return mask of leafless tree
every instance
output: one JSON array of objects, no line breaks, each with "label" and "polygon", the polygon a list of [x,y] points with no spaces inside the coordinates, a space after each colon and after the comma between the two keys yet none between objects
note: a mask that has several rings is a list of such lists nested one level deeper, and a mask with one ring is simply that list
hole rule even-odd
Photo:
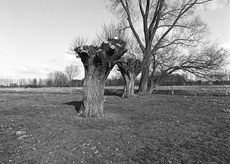
[{"label": "leafless tree", "polygon": [[69,85],[71,85],[71,81],[80,73],[79,67],[76,65],[68,65],[70,66],[66,66],[65,71],[65,72],[67,76],[69,81]]},{"label": "leafless tree", "polygon": [[75,54],[75,50],[74,52],[73,48],[79,46],[87,45],[89,41],[88,38],[87,38],[83,36],[77,36],[79,37],[75,37],[72,41],[71,43],[70,41],[69,47],[69,51],[67,53],[71,54]]},{"label": "leafless tree", "polygon": [[179,70],[191,73],[201,78],[209,78],[211,74],[210,74],[212,71],[219,70],[226,64],[226,56],[229,56],[228,51],[224,50],[223,48],[219,48],[217,44],[213,44],[211,45],[206,45],[205,47],[201,48],[195,48],[193,47],[188,50],[188,52],[182,51],[178,51],[178,47],[177,46],[173,46],[162,49],[162,51],[155,54],[152,63],[152,71],[150,79],[151,83],[151,87],[149,91],[149,93],[153,93],[152,92],[157,85],[159,85],[162,80],[169,75]]},{"label": "leafless tree", "polygon": [[90,42],[94,45],[100,45],[101,43],[109,38],[113,38],[117,37],[117,38],[121,39],[127,43],[128,43],[130,38],[126,31],[122,28],[125,26],[121,23],[117,23],[117,24],[113,22],[112,22],[108,24],[103,24],[102,29],[101,27],[101,31],[99,31],[96,35],[96,37]]},{"label": "leafless tree", "polygon": [[[151,62],[152,55],[156,53],[158,49],[162,46],[164,39],[171,34],[173,29],[180,27],[185,29],[189,27],[185,23],[193,20],[196,7],[211,1],[213,0],[185,0],[181,1],[171,0],[147,0],[143,1],[139,0],[110,0],[107,4],[112,12],[118,17],[124,20],[127,20],[127,27],[130,28],[136,40],[143,55],[142,66],[142,73],[139,88],[139,93],[147,93],[147,87],[149,74],[149,70]],[[141,22],[143,27],[143,33],[138,32]],[[184,40],[179,40],[177,41],[184,42]]]},{"label": "leafless tree", "polygon": [[46,84],[48,86],[52,86],[54,82],[54,76],[52,72],[51,72],[47,75]]},{"label": "leafless tree", "polygon": [[68,83],[68,77],[65,75],[66,74],[60,71],[56,71],[53,73],[54,77],[54,85],[57,86],[61,86],[62,87],[67,85]]},{"label": "leafless tree", "polygon": [[100,46],[86,45],[82,46],[72,47],[76,53],[78,58],[80,57],[85,69],[84,87],[83,92],[83,111],[82,116],[87,117],[96,117],[104,115],[104,91],[105,81],[113,67],[117,63],[127,50],[126,49],[126,43],[122,40],[116,37],[117,38],[111,39],[109,38],[108,40],[103,42]]},{"label": "leafless tree", "polygon": [[60,71],[55,71],[50,73],[49,72],[47,79],[46,84],[47,82],[47,85],[51,86],[62,87],[67,85],[68,83],[68,77],[65,75],[66,74]]},{"label": "leafless tree", "polygon": [[211,71],[208,75],[209,78],[207,79],[210,81],[220,81],[221,82],[229,80],[228,79],[227,71],[225,70],[226,71],[222,70],[213,70],[215,71]]},{"label": "leafless tree", "polygon": [[141,70],[141,61],[136,58],[134,57],[136,56],[130,56],[126,57],[127,55],[122,58],[123,62],[121,62],[117,64],[120,72],[121,72],[122,76],[125,81],[124,90],[123,96],[121,97],[129,98],[134,96],[134,92],[135,82],[136,77],[137,77]]},{"label": "leafless tree", "polygon": [[[168,35],[162,40],[161,45],[158,46],[158,50],[153,54],[152,55],[150,71],[151,72],[150,77],[151,86],[149,92],[149,93],[153,93],[152,92],[155,87],[155,86],[159,85],[162,80],[172,73],[179,70],[182,70],[182,67],[180,66],[180,62],[182,58],[185,59],[188,55],[187,51],[194,49],[198,52],[201,47],[205,47],[208,43],[207,37],[209,33],[209,31],[206,24],[205,23],[201,21],[199,17],[196,17],[190,21],[186,22],[183,27],[179,27],[172,29],[171,34]],[[156,36],[155,41],[153,42],[158,42],[159,37]],[[197,73],[199,71],[192,71]],[[200,56],[203,54],[199,54]]]},{"label": "leafless tree", "polygon": [[107,24],[109,25],[104,24],[100,33],[98,33],[96,39],[95,38],[95,43],[101,43],[103,39],[104,40],[108,38],[111,38],[118,37],[127,42],[127,50],[128,50],[125,55],[121,58],[121,61],[117,63],[119,69],[118,70],[120,71],[125,82],[124,86],[124,90],[123,97],[127,98],[135,96],[134,95],[134,86],[135,80],[137,76],[140,72],[141,64],[140,66],[140,61],[137,57],[139,53],[136,44],[135,40],[131,37],[129,35],[125,29],[123,24],[121,23],[116,24],[114,23]]},{"label": "leafless tree", "polygon": [[44,86],[45,84],[45,79],[39,78],[38,83],[39,86]]},{"label": "leafless tree", "polygon": [[19,79],[19,84],[20,86],[24,86],[27,85],[27,80],[23,78],[21,79]]}]

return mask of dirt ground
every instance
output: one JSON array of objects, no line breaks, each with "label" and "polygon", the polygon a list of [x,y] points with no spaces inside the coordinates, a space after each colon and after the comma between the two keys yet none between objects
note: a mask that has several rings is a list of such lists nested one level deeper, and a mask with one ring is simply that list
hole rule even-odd
[{"label": "dirt ground", "polygon": [[89,164],[110,164],[114,163],[121,164],[201,164],[224,164],[229,163],[230,159],[230,97],[208,97],[171,95],[141,95],[136,98],[123,99],[115,95],[107,95],[105,103],[105,117],[101,118],[82,118],[76,112],[79,108],[82,95],[72,94],[18,93],[0,93],[0,164],[14,163],[21,164],[49,164],[47,163],[60,164],[80,163]]}]

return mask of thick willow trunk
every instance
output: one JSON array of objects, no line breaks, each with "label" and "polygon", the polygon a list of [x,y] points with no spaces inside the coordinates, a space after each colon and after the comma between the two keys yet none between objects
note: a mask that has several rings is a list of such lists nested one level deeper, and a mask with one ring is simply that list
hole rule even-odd
[{"label": "thick willow trunk", "polygon": [[129,77],[126,75],[124,75],[125,83],[123,96],[121,97],[128,98],[135,96],[134,93],[135,79],[135,75],[130,75],[130,77]]},{"label": "thick willow trunk", "polygon": [[130,56],[123,57],[123,62],[119,63],[118,64],[119,71],[120,71],[125,81],[124,90],[123,96],[121,97],[128,98],[135,96],[134,93],[135,80],[139,73],[140,73],[141,69],[141,61],[135,58]]},{"label": "thick willow trunk", "polygon": [[88,74],[85,79],[84,85],[83,96],[83,100],[84,110],[82,114],[82,116],[87,117],[99,117],[104,115],[104,88],[105,82],[98,79],[98,76],[96,76]]},{"label": "thick willow trunk", "polygon": [[104,115],[104,90],[105,82],[110,72],[114,66],[119,60],[127,50],[125,49],[126,43],[119,39],[108,39],[108,41],[102,43],[100,47],[92,46],[93,45],[88,46],[88,45],[77,47],[74,49],[81,59],[84,65],[85,73],[83,97],[83,107],[82,116],[87,117],[99,117]]}]

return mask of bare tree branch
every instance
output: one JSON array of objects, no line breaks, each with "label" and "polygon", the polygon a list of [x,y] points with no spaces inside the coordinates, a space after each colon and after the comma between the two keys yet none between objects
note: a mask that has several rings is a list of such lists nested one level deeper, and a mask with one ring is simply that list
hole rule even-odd
[{"label": "bare tree branch", "polygon": [[66,74],[69,80],[70,83],[80,72],[79,68],[77,67],[79,66],[72,65],[68,65],[70,66],[66,66],[65,71]]},{"label": "bare tree branch", "polygon": [[73,54],[73,52],[76,56],[76,53],[74,49],[76,47],[82,47],[82,46],[87,44],[88,42],[88,38],[86,38],[82,36],[79,36],[75,38],[69,45],[69,52],[66,53]]},{"label": "bare tree branch", "polygon": [[[174,29],[178,28],[183,29],[191,29],[191,25],[184,22],[190,20],[195,14],[195,10],[198,5],[202,5],[213,0],[185,0],[181,1],[159,0],[146,0],[144,1],[138,0],[136,4],[130,0],[110,0],[111,9],[117,14],[121,15],[123,20],[127,19],[128,24],[143,54],[142,66],[142,70],[141,81],[139,87],[139,92],[146,93],[148,81],[150,62],[152,56],[160,49],[170,46],[174,45],[187,46],[187,47],[195,45],[202,36],[196,37],[199,35],[193,35],[193,33],[185,35],[183,34],[190,31],[186,31],[180,30],[185,33],[180,34],[178,33],[177,37],[171,38]],[[132,18],[140,18],[143,24],[143,33],[139,34],[137,31],[140,26],[135,26]],[[202,28],[196,30],[202,32]],[[144,36],[144,40],[141,40],[143,36]],[[195,28],[195,21],[193,28]],[[161,28],[163,31],[158,30]],[[204,27],[203,31],[206,29]]]}]

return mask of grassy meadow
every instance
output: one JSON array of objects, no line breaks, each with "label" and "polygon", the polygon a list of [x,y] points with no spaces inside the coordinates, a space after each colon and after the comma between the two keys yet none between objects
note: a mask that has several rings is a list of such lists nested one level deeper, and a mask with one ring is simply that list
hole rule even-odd
[{"label": "grassy meadow", "polygon": [[[154,90],[153,94],[172,94],[172,89],[174,93],[174,94],[181,95],[202,96],[230,96],[230,85],[203,85],[199,86],[159,86]],[[0,88],[0,93],[45,93],[43,94],[50,93],[64,93],[62,94],[76,93],[74,92],[80,93],[83,91],[83,87],[70,87],[72,88],[66,87],[54,87],[34,88],[25,88],[21,87],[23,88]],[[106,86],[105,89],[105,94],[115,94],[118,92],[122,92],[123,88],[123,86]],[[136,85],[135,89],[139,88]]]},{"label": "grassy meadow", "polygon": [[[178,88],[174,87],[175,95],[160,93],[149,95],[139,95],[135,98],[123,99],[119,96],[122,88],[107,88],[106,92],[105,111],[105,117],[101,118],[82,118],[76,111],[80,108],[80,104],[82,99],[82,91],[70,95],[69,88],[49,88],[29,89],[0,89],[0,164],[14,163],[23,164],[46,164],[51,163],[58,164],[69,163],[98,164],[179,164],[227,164],[230,160],[230,100],[229,96],[199,96],[199,93],[195,96],[183,94],[177,95]],[[171,91],[171,87],[168,87],[168,91]],[[82,88],[73,88],[75,89],[82,90]],[[194,87],[191,91],[195,91]]]}]

